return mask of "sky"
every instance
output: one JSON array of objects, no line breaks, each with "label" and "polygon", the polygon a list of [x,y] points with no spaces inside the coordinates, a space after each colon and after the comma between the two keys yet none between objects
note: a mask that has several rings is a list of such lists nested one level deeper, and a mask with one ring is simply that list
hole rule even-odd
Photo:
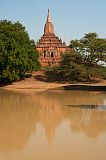
[{"label": "sky", "polygon": [[106,38],[106,0],[0,0],[0,20],[7,19],[7,20],[11,20],[13,23],[19,21],[22,25],[26,27],[26,31],[28,31],[30,38],[35,40],[35,42],[43,35],[44,31],[44,26],[46,22],[48,10],[49,7],[50,11],[50,14],[52,22],[53,23],[56,36],[61,37],[62,40],[69,44],[71,40],[75,39],[79,39],[83,37],[84,33],[95,32],[102,38]]}]

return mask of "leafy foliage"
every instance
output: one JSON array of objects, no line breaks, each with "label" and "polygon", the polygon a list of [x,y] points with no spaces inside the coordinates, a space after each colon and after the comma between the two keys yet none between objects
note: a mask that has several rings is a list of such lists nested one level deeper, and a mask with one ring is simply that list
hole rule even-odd
[{"label": "leafy foliage", "polygon": [[63,55],[63,60],[61,62],[60,67],[60,71],[62,72],[61,74],[64,80],[80,81],[82,81],[82,78],[85,82],[87,75],[87,71],[84,64],[84,57],[78,52],[74,52],[72,53],[68,53]]},{"label": "leafy foliage", "polygon": [[33,40],[30,40],[28,33],[25,31],[25,27],[24,27],[18,22],[17,22],[13,24],[11,21],[3,20],[4,21],[0,21],[0,81],[11,82],[19,79],[25,76],[25,73],[30,71],[37,70],[39,69],[40,65],[39,61],[38,60],[39,55],[37,51],[35,49],[35,44]]},{"label": "leafy foliage", "polygon": [[89,65],[97,65],[98,62],[101,61],[105,62],[106,60],[106,39],[100,38],[97,37],[99,36],[95,33],[87,33],[89,34],[85,34],[83,38],[79,40],[72,40],[70,43],[70,47],[73,47],[75,51],[77,51],[82,54],[85,54],[86,56],[86,60]]},{"label": "leafy foliage", "polygon": [[106,63],[103,67],[103,61],[105,64],[106,60],[106,39],[98,38],[97,34],[95,33],[87,33],[89,34],[85,34],[83,38],[79,40],[72,40],[69,47],[74,48],[74,51],[63,55],[63,59],[58,70],[58,73],[62,75],[63,79],[68,80],[86,81],[90,81],[90,77],[97,77],[106,78]]}]

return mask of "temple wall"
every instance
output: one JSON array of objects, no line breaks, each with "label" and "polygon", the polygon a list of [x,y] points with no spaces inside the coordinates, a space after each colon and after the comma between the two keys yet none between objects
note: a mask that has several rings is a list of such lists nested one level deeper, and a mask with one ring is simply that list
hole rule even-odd
[{"label": "temple wall", "polygon": [[39,57],[39,60],[41,64],[43,67],[48,66],[58,66],[62,59],[61,57],[55,58],[57,57],[48,57],[42,58],[44,57]]},{"label": "temple wall", "polygon": [[62,54],[66,53],[66,48],[55,48],[49,47],[51,48],[36,48],[39,52],[40,55],[39,60],[40,62],[43,67],[46,66],[58,66],[62,59],[62,57],[61,59]]}]

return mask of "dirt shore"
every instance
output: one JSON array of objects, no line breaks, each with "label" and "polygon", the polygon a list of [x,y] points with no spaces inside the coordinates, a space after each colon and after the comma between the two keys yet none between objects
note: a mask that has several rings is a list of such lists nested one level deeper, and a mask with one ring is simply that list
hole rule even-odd
[{"label": "dirt shore", "polygon": [[32,75],[27,78],[25,78],[25,79],[18,82],[13,82],[12,84],[1,86],[0,88],[5,89],[11,90],[24,89],[41,89],[45,90],[50,89],[61,89],[78,90],[89,90],[94,91],[92,90],[96,91],[94,90],[106,91],[106,80],[101,80],[101,79],[88,83],[63,83],[55,82],[51,82],[44,80],[43,80],[39,78],[38,80],[38,77],[42,77],[43,75],[43,73],[41,72],[36,72],[32,74]]}]

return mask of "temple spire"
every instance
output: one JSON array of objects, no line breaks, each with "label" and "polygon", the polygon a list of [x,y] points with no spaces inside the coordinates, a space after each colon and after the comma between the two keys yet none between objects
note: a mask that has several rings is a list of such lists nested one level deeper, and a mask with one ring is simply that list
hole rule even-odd
[{"label": "temple spire", "polygon": [[51,22],[50,13],[48,8],[48,11],[47,22]]}]

